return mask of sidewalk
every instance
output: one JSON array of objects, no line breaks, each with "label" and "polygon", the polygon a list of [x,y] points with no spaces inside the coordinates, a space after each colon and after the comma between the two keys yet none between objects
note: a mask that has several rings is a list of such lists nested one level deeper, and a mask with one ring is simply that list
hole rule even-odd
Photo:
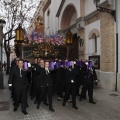
[{"label": "sidewalk", "polygon": [[109,91],[103,89],[97,88],[94,89],[94,98],[97,103],[96,105],[90,104],[87,100],[80,102],[79,102],[77,97],[77,105],[79,109],[77,110],[73,109],[71,103],[67,103],[67,104],[64,108],[62,105],[62,99],[59,103],[59,101],[57,101],[57,96],[54,96],[53,99],[53,104],[55,111],[54,113],[50,111],[49,111],[48,107],[47,107],[42,104],[39,110],[37,110],[35,105],[34,105],[32,100],[28,99],[29,108],[27,110],[29,115],[27,116],[23,115],[21,112],[21,108],[20,106],[17,112],[13,112],[13,108],[12,101],[10,98],[10,92],[7,85],[7,81],[8,79],[6,75],[5,74],[4,79],[5,89],[1,90],[0,91],[0,120],[120,120],[120,94],[119,92]]}]

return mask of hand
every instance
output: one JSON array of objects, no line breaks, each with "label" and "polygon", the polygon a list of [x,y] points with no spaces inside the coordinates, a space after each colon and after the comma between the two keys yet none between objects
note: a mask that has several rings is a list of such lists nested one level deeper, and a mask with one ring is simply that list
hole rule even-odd
[{"label": "hand", "polygon": [[31,67],[31,65],[32,64],[28,63],[28,67]]}]

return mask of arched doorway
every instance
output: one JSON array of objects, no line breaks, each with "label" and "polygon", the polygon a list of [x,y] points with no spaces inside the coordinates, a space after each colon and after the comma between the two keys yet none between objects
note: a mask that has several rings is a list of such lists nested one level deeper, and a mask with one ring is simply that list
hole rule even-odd
[{"label": "arched doorway", "polygon": [[[77,11],[74,5],[73,4],[69,4],[69,6],[68,4],[64,10],[61,20],[61,30],[65,30],[65,29],[70,27],[72,25],[76,23],[77,15]],[[72,44],[73,42],[73,49],[71,54],[69,58],[69,59],[74,60],[74,59],[78,59],[78,41],[77,32],[77,28],[75,33],[75,30],[74,33],[72,33],[73,35]],[[72,32],[72,28],[71,31]]]},{"label": "arched doorway", "polygon": [[77,12],[75,7],[73,6],[75,5],[70,4],[68,5],[67,6],[64,11],[62,16],[61,23],[61,28],[62,30],[68,27],[76,22],[75,20],[77,19]]}]

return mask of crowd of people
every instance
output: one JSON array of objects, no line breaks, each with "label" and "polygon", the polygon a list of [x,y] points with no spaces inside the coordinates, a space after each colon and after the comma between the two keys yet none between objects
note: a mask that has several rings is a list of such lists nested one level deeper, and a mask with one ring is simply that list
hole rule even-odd
[{"label": "crowd of people", "polygon": [[8,83],[9,85],[9,89],[11,90],[11,94],[14,102],[14,111],[17,111],[18,108],[20,103],[21,103],[22,112],[26,115],[27,113],[26,109],[28,106],[27,98],[27,94],[29,83],[30,85],[30,94],[31,100],[34,100],[34,104],[36,104],[36,108],[39,109],[42,101],[44,105],[49,106],[49,110],[53,112],[55,111],[53,107],[53,102],[52,98],[54,94],[58,96],[58,100],[59,102],[62,98],[64,100],[63,101],[62,105],[65,106],[68,101],[72,103],[72,107],[75,109],[79,109],[78,108],[76,104],[76,96],[79,96],[79,101],[81,101],[86,98],[86,93],[88,90],[89,102],[92,104],[96,104],[94,100],[93,99],[93,91],[94,85],[97,85],[97,76],[95,71],[94,66],[92,61],[84,60],[77,60],[73,61],[65,60],[60,60],[56,59],[52,61],[47,61],[40,58],[34,58],[34,62],[32,63],[24,61],[21,59],[17,59],[12,62],[10,72]]}]

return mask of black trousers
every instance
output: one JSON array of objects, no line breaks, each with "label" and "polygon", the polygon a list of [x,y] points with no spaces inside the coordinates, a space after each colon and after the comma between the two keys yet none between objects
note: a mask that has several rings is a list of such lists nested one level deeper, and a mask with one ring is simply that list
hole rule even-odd
[{"label": "black trousers", "polygon": [[34,79],[32,82],[30,95],[32,95],[30,96],[34,98],[36,96],[37,92],[37,79]]},{"label": "black trousers", "polygon": [[64,101],[62,101],[66,103],[71,93],[72,97],[72,102],[73,106],[76,105],[76,84],[72,83],[68,83],[67,85],[66,83],[65,90]]},{"label": "black trousers", "polygon": [[15,88],[14,91],[15,97],[14,95],[15,99],[15,107],[18,108],[20,103],[21,103],[21,105],[22,111],[26,111],[27,101],[27,86],[23,86],[20,88]]},{"label": "black trousers", "polygon": [[91,81],[85,81],[83,85],[83,87],[81,93],[81,98],[80,96],[81,99],[85,97],[86,95],[87,89],[88,91],[89,101],[93,101],[93,91],[94,83]]},{"label": "black trousers", "polygon": [[82,82],[78,80],[76,86],[76,95],[79,96],[80,95],[80,91],[79,93],[80,90],[80,86],[81,87],[83,83]]},{"label": "black trousers", "polygon": [[42,99],[44,102],[47,102],[47,96],[48,98],[49,104],[49,108],[53,107],[52,106],[52,86],[46,86],[44,87],[40,87],[40,94],[38,98],[38,104],[41,104]]},{"label": "black trousers", "polygon": [[63,97],[64,87],[65,89],[65,84],[63,80],[59,81],[59,82],[57,90],[57,93],[59,97]]}]

